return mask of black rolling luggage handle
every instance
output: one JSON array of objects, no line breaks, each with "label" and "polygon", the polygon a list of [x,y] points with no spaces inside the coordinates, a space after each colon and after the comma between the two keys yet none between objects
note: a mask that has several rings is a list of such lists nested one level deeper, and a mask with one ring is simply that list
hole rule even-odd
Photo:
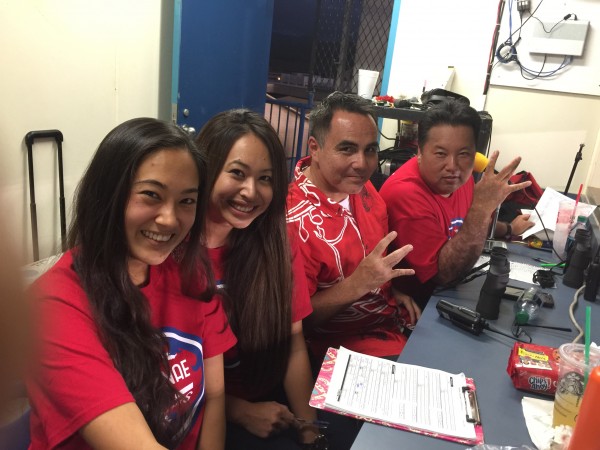
[{"label": "black rolling luggage handle", "polygon": [[33,158],[32,151],[35,139],[42,139],[53,138],[57,144],[59,185],[59,201],[60,215],[61,237],[61,250],[65,252],[66,238],[66,224],[65,205],[63,175],[62,148],[63,134],[58,130],[40,130],[38,131],[31,131],[26,134],[25,138],[28,154],[28,167],[29,179],[30,201],[30,208],[32,232],[33,256],[35,261],[39,260],[39,251],[37,221],[37,215],[35,197]]}]

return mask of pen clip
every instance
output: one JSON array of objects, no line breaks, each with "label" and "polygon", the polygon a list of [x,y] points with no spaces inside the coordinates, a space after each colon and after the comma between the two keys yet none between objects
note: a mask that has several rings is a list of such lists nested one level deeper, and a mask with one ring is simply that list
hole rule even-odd
[{"label": "pen clip", "polygon": [[481,425],[479,409],[478,405],[475,391],[466,386],[462,388],[465,402],[466,412],[466,418],[467,422],[476,424],[477,425]]}]

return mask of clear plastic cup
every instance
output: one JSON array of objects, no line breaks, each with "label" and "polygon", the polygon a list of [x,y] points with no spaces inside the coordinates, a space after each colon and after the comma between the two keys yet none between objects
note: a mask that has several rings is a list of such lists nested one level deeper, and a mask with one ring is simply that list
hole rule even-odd
[{"label": "clear plastic cup", "polygon": [[559,207],[553,241],[553,249],[559,254],[560,258],[564,260],[567,256],[567,248],[566,248],[570,233],[572,232],[577,225],[578,216],[582,215],[587,218],[585,205],[578,204],[576,211],[575,208],[575,200],[563,200],[559,202]]},{"label": "clear plastic cup", "polygon": [[589,364],[585,363],[585,345],[569,343],[559,346],[559,373],[554,403],[553,422],[553,426],[566,425],[573,427],[576,421],[584,391],[584,380],[587,374],[589,376],[593,368],[600,365],[600,348],[590,347]]},{"label": "clear plastic cup", "polygon": [[570,201],[560,201],[556,224],[553,237],[553,248],[560,258],[564,260],[566,257],[566,244],[574,214],[574,202]]}]

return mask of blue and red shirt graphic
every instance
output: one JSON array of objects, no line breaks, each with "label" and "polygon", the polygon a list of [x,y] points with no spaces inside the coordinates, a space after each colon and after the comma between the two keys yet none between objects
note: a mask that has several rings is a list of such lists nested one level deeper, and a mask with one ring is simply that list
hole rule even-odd
[{"label": "blue and red shirt graphic", "polygon": [[461,227],[464,221],[465,220],[461,217],[458,218],[450,219],[450,223],[448,227],[448,239],[450,239],[456,235]]},{"label": "blue and red shirt graphic", "polygon": [[193,426],[198,417],[199,412],[202,410],[202,405],[204,401],[204,386],[205,388],[203,357],[203,348],[202,341],[198,336],[183,332],[172,327],[165,327],[162,330],[168,342],[169,347],[168,352],[168,360],[170,368],[169,379],[175,387],[188,401],[187,406],[192,409],[191,420],[189,427]]}]

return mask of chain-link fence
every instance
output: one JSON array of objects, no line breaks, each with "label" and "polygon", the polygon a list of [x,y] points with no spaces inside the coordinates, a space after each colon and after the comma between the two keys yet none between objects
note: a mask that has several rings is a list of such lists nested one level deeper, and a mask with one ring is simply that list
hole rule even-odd
[{"label": "chain-link fence", "polygon": [[[265,116],[278,133],[288,156],[290,176],[298,159],[306,154],[306,144],[308,127],[307,116],[313,105],[313,99],[317,101],[335,90],[357,93],[359,68],[380,72],[374,94],[379,94],[386,55],[394,0],[277,0],[275,4],[274,31],[271,50],[270,77],[265,110]],[[301,98],[308,99],[304,103]]]},{"label": "chain-link fence", "polygon": [[[316,33],[313,46],[312,71],[314,88],[318,91],[331,92],[335,90],[347,92],[357,92],[358,69],[365,69],[383,72],[390,28],[393,0],[321,0],[318,4]],[[381,86],[381,75],[374,92],[379,94]]]},{"label": "chain-link fence", "polygon": [[[317,98],[337,90],[357,93],[358,69],[367,69],[381,72],[374,93],[379,95],[386,54],[394,0],[316,0],[296,3],[286,10],[285,1],[281,0],[275,9],[280,8],[280,17],[292,14],[299,14],[299,10],[293,11],[300,4],[304,5],[302,12],[307,14],[297,20],[309,22],[305,25],[298,25],[298,21],[286,24],[288,28],[273,36],[271,55],[271,80],[280,85],[307,90],[314,90]],[[284,65],[282,56],[275,62],[275,51],[279,55],[284,55],[286,44],[289,49],[289,58]],[[303,57],[308,62],[303,66],[300,61]],[[292,63],[294,56],[296,64]]]}]

